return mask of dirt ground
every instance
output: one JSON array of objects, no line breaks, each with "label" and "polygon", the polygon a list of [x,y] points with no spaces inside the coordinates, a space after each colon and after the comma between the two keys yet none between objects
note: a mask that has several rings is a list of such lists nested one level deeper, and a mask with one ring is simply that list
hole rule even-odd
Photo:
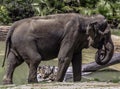
[{"label": "dirt ground", "polygon": [[112,39],[115,47],[115,52],[120,52],[120,36],[112,35]]},{"label": "dirt ground", "polygon": [[63,82],[61,83],[43,83],[39,84],[41,83],[37,84],[32,84],[20,85],[16,86],[18,85],[10,85],[4,86],[0,86],[0,89],[120,89],[120,84],[116,83],[112,83],[100,82],[85,82],[79,83],[81,82],[77,83],[69,83]]}]

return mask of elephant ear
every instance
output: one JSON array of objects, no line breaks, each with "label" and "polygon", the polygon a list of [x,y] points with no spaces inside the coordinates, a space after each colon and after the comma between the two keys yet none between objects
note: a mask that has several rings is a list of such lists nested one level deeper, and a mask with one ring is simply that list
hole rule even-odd
[{"label": "elephant ear", "polygon": [[97,21],[94,21],[90,23],[89,26],[90,27],[92,27],[90,28],[94,31],[95,35],[98,31],[98,25],[97,27],[98,23]]},{"label": "elephant ear", "polygon": [[101,35],[104,35],[110,31],[107,30],[108,24],[108,23],[106,19],[105,19],[101,21],[94,21],[90,23],[91,27],[94,29],[95,33],[97,33]]},{"label": "elephant ear", "polygon": [[99,21],[96,20],[90,23],[92,27],[96,30],[100,29],[98,28],[100,24]]}]

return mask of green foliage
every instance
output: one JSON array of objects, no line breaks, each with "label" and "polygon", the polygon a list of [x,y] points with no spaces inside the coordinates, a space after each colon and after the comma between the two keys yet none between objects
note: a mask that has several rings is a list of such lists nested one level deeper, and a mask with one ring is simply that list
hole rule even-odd
[{"label": "green foliage", "polygon": [[6,8],[4,6],[0,5],[0,24],[8,24],[10,21],[10,17],[8,16],[8,12]]},{"label": "green foliage", "polygon": [[11,0],[4,0],[3,4],[5,4],[3,5],[7,8],[8,14],[8,16],[11,18],[12,22],[17,21],[17,20],[30,17],[34,15],[34,10],[31,4],[32,2],[32,0],[25,0],[27,1],[23,0],[13,0],[15,1]]},{"label": "green foliage", "polygon": [[[92,14],[96,12],[95,10],[92,11],[88,8],[92,8],[96,6],[95,5],[93,7],[93,3],[94,4],[96,3],[97,5],[97,3],[96,0],[93,0],[91,3],[90,0],[81,1],[77,0],[59,0],[61,1],[55,0],[51,0],[53,1],[47,0],[38,0],[40,1],[36,0],[38,1],[34,2],[34,5],[37,12],[36,14],[39,15],[45,15],[59,13],[68,13],[72,12],[85,14],[86,15],[87,14],[88,15]],[[83,4],[86,3],[85,5]]]},{"label": "green foliage", "polygon": [[58,13],[62,13],[62,8],[64,5],[65,4],[61,1],[55,0],[50,1],[52,0],[41,0],[38,2],[39,1],[35,2],[34,1],[34,5],[37,12],[36,13],[37,15],[41,15],[41,16],[45,15]]},{"label": "green foliage", "polygon": [[80,5],[83,7],[92,8],[96,8],[97,3],[101,0],[80,0]]},{"label": "green foliage", "polygon": [[[99,13],[105,16],[110,20],[115,19],[120,20],[120,1],[118,0],[13,0],[1,0],[0,3],[2,3],[2,7],[3,5],[5,9],[4,10],[0,10],[3,13],[0,13],[0,17],[4,17],[5,20],[1,20],[4,24],[4,22],[7,23],[12,21],[13,22],[17,20],[30,17],[36,15],[40,15],[40,16],[52,14],[61,13],[68,13],[72,12],[79,13],[85,15],[99,14]],[[8,20],[8,19],[9,16],[11,20]],[[5,14],[5,16],[2,15]],[[5,19],[6,17],[7,19]]]},{"label": "green foliage", "polygon": [[114,29],[110,31],[112,32],[112,34],[119,36],[120,36],[120,31],[118,29]]},{"label": "green foliage", "polygon": [[118,28],[118,26],[120,22],[120,1],[118,0],[101,0],[97,7],[99,7],[97,9],[99,13],[103,15],[107,18],[109,22],[112,26],[114,28]]}]

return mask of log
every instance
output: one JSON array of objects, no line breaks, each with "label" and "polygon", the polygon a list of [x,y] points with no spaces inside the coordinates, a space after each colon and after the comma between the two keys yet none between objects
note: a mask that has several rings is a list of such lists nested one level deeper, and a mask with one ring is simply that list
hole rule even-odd
[{"label": "log", "polygon": [[[92,62],[87,64],[82,65],[82,75],[86,75],[90,74],[90,73],[101,69],[112,65],[120,63],[120,53],[115,53],[112,58],[110,62],[107,64],[106,65],[102,65],[102,66],[97,64],[96,62]],[[55,75],[56,77],[58,67],[53,66],[49,67],[51,66],[47,67],[49,66],[40,66],[38,69],[38,73],[37,77],[38,81],[51,81],[55,80]],[[73,75],[72,68],[73,67],[69,67],[64,78],[64,81],[69,81],[69,79],[73,78],[73,77],[72,73]],[[47,75],[42,73],[45,73],[40,71],[45,71],[43,70],[48,70],[53,72],[49,73],[47,77],[45,78],[40,75]]]},{"label": "log", "polygon": [[102,65],[102,66],[97,64],[96,62],[90,62],[92,63],[84,64],[82,67],[82,72],[93,72],[101,69],[112,65],[120,63],[120,53],[115,53],[112,58],[110,62],[108,64],[104,65]]}]

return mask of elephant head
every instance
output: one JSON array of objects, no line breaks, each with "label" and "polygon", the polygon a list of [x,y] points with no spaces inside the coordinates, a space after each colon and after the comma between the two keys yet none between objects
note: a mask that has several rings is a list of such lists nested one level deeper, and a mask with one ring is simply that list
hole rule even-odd
[{"label": "elephant head", "polygon": [[96,17],[96,21],[90,23],[92,24],[89,24],[93,26],[92,27],[94,34],[93,39],[93,43],[91,44],[92,46],[93,47],[97,49],[98,49],[96,53],[95,58],[96,63],[100,65],[104,65],[108,63],[111,59],[113,55],[114,50],[114,46],[111,38],[110,26],[108,25],[107,20],[103,18],[98,20]]}]

